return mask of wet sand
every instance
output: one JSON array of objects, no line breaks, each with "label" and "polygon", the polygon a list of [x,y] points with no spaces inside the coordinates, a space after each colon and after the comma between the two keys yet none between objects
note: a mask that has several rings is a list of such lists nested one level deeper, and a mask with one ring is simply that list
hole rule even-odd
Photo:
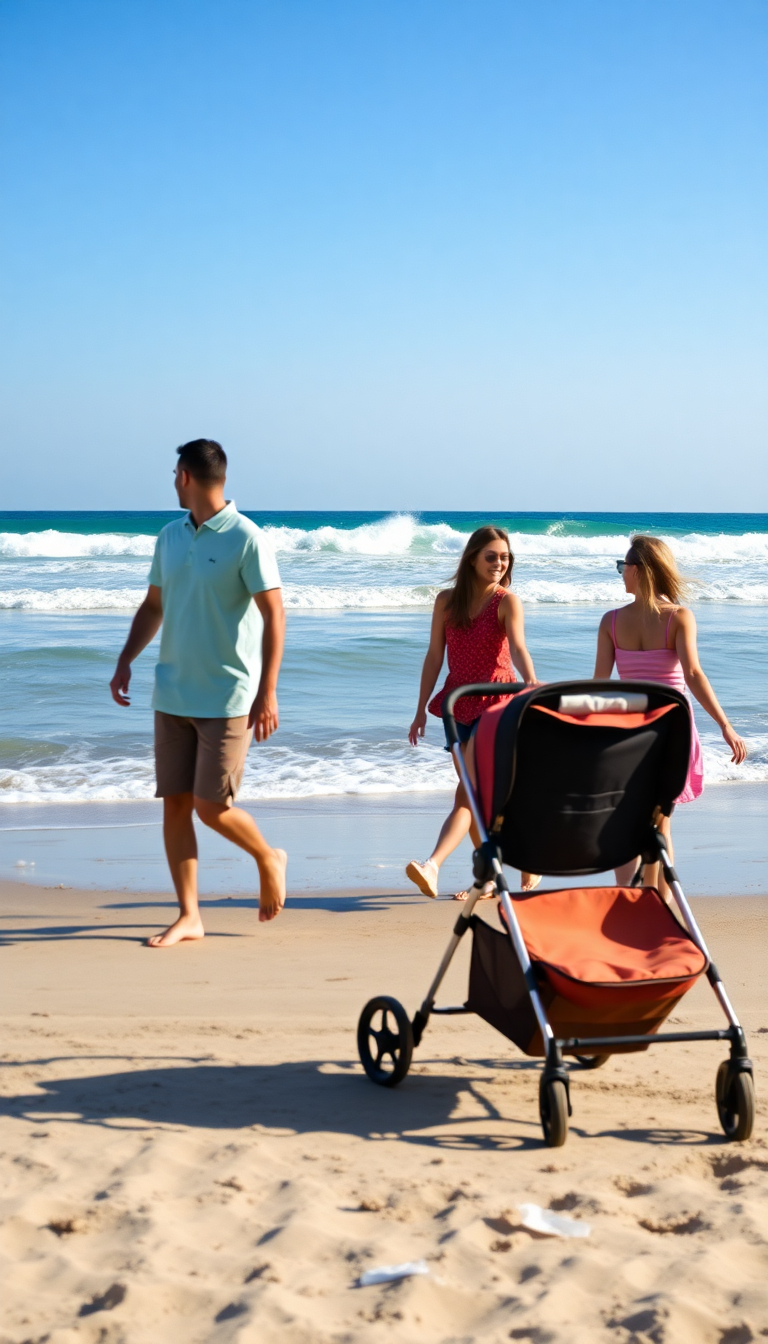
[{"label": "wet sand", "polygon": [[[427,857],[450,807],[452,794],[414,793],[379,795],[344,795],[302,800],[244,802],[272,844],[285,848],[290,856],[289,878],[294,893],[373,887],[407,890],[404,868],[409,859]],[[2,803],[0,810],[0,877],[34,884],[167,893],[174,899],[162,847],[160,803],[122,801],[115,803]],[[768,784],[729,784],[711,786],[693,805],[677,807],[672,827],[685,890],[701,895],[768,895]],[[201,891],[213,898],[253,891],[254,875],[252,860],[206,828],[199,825]],[[466,884],[471,875],[471,846],[467,840],[441,870],[440,891],[448,895]]]},{"label": "wet sand", "polygon": [[[375,992],[394,994],[415,1010],[447,941],[455,906],[368,890],[304,893],[271,926],[259,926],[249,900],[215,900],[205,910],[208,938],[167,952],[149,951],[141,941],[167,918],[167,896],[37,888],[8,883],[0,887],[4,1075],[2,1107],[3,1222],[1,1344],[119,1343],[417,1341],[527,1340],[535,1344],[737,1344],[762,1337],[768,1327],[768,1148],[763,1109],[752,1142],[729,1146],[720,1133],[712,1095],[721,1044],[663,1046],[574,1077],[571,1131],[566,1147],[550,1151],[542,1145],[537,1109],[538,1067],[477,1018],[433,1019],[405,1083],[389,1092],[367,1082],[356,1059],[355,1028],[360,1007]],[[768,1067],[768,998],[764,965],[768,898],[698,899],[696,910],[749,1036],[760,1098]],[[530,1201],[592,1225],[585,1240],[544,1239],[523,1229],[517,1205]],[[385,1287],[356,1287],[364,1268],[425,1258],[430,1274]],[[673,1014],[680,1025],[720,1025],[719,1010],[707,986],[698,985]],[[467,945],[445,983],[445,1002],[465,997]]]}]

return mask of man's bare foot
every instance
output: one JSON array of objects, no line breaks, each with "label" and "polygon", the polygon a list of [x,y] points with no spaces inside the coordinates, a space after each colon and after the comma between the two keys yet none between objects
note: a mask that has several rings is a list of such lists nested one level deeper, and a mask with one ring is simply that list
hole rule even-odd
[{"label": "man's bare foot", "polygon": [[542,876],[523,872],[521,874],[521,891],[526,892],[530,892],[536,889],[542,880]]},{"label": "man's bare foot", "polygon": [[260,876],[259,921],[264,922],[271,920],[279,914],[285,904],[286,896],[286,873],[288,858],[286,851],[279,849],[273,849],[268,857],[262,860],[259,866]]},{"label": "man's bare foot", "polygon": [[182,915],[162,933],[150,937],[147,941],[147,946],[154,948],[163,948],[172,946],[182,941],[202,939],[205,935],[203,924],[199,916]]}]

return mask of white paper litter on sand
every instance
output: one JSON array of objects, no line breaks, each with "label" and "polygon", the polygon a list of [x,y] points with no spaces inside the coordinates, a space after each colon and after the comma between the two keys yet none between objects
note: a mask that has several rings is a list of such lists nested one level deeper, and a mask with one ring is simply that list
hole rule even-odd
[{"label": "white paper litter on sand", "polygon": [[531,1203],[525,1203],[517,1206],[518,1210],[522,1215],[522,1226],[533,1232],[545,1235],[576,1238],[584,1238],[589,1236],[591,1232],[590,1224],[565,1217]]},{"label": "white paper litter on sand", "polygon": [[430,1271],[427,1262],[423,1260],[408,1262],[397,1265],[383,1266],[365,1271],[360,1275],[359,1282],[360,1286],[367,1286],[395,1281],[408,1277],[420,1275],[428,1275]]}]

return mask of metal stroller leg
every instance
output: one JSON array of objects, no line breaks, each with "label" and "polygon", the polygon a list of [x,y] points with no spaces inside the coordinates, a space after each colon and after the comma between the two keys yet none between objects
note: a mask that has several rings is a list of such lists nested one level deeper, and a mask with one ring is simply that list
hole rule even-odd
[{"label": "metal stroller leg", "polygon": [[658,829],[654,828],[658,855],[661,862],[665,878],[673,892],[691,937],[709,962],[708,978],[730,1025],[738,1032],[743,1032],[716,968],[712,962],[706,944],[681,885],[677,874],[670,860],[663,835]]},{"label": "metal stroller leg", "polygon": [[412,1025],[414,1045],[418,1046],[434,1006],[436,995],[462,937],[469,927],[469,921],[476,903],[485,889],[486,883],[475,883],[468,893],[466,901],[456,922],[452,936],[433,981],[421,1006],[414,1016]]},{"label": "metal stroller leg", "polygon": [[452,749],[455,762],[468,799],[474,822],[481,839],[481,845],[475,856],[475,883],[493,878],[505,916],[509,935],[521,968],[542,1039],[546,1057],[539,1090],[540,1113],[546,1141],[549,1146],[561,1146],[567,1137],[568,1117],[572,1114],[569,1079],[560,1048],[549,1022],[541,999],[532,965],[508,889],[497,847],[489,840],[459,745],[455,744]]},{"label": "metal stroller leg", "polygon": [[479,862],[476,866],[475,881],[493,880],[507,920],[509,934],[525,978],[534,1011],[545,1045],[548,1061],[550,1056],[550,1047],[554,1046],[561,1067],[562,1063],[540,996],[527,950],[509,894],[506,881],[496,847],[489,842],[460,746],[456,744],[452,749],[454,758],[460,778],[465,790],[474,822],[481,839],[481,848],[478,852]]},{"label": "metal stroller leg", "polygon": [[710,958],[707,946],[685,895],[674,867],[671,863],[663,835],[660,830],[654,827],[654,838],[666,881],[672,890],[691,937],[708,960],[707,977],[729,1023],[730,1057],[719,1066],[716,1081],[716,1103],[722,1128],[729,1139],[743,1140],[750,1137],[754,1122],[754,1099],[753,1066],[748,1056],[746,1038],[715,965]]}]

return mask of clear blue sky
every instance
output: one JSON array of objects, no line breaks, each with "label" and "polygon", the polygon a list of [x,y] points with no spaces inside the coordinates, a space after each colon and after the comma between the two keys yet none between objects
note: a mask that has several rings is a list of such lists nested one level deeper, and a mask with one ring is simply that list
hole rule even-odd
[{"label": "clear blue sky", "polygon": [[768,152],[768,4],[763,0],[64,0],[3,0],[0,10],[0,279],[4,507],[166,507],[175,445],[200,434],[220,438],[230,455],[232,491],[244,508],[289,508],[768,509]]}]

